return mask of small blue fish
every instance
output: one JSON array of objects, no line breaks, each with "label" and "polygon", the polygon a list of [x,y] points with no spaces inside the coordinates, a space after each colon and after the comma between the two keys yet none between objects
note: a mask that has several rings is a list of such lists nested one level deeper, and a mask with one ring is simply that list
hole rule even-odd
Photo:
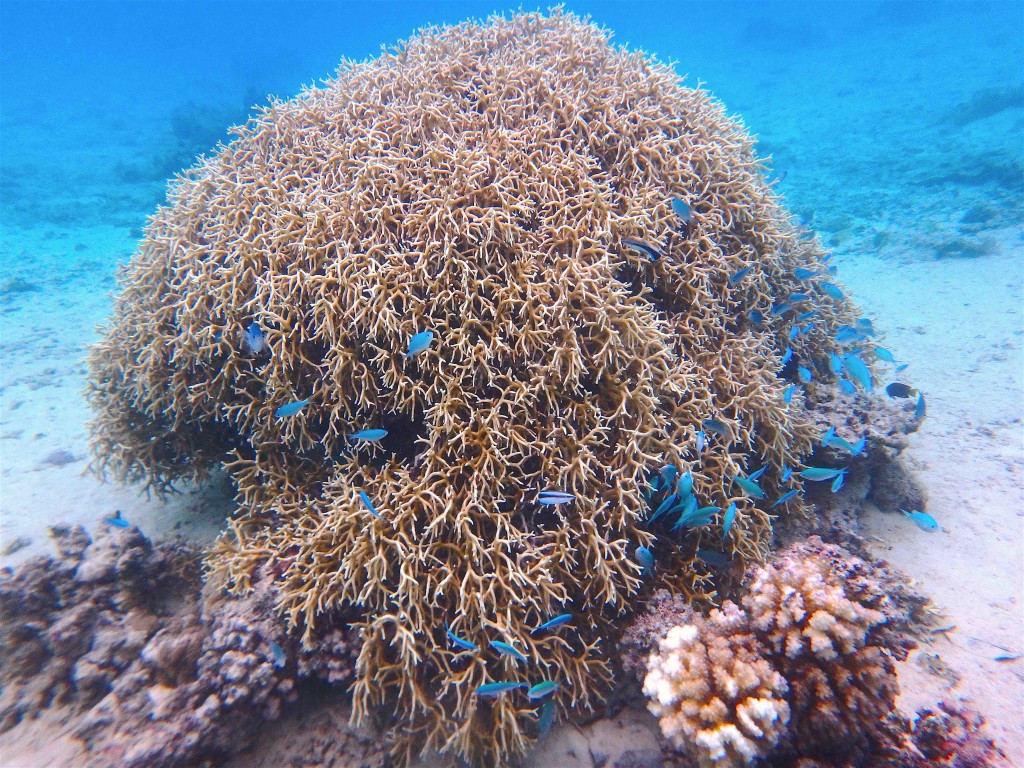
[{"label": "small blue fish", "polygon": [[272,641],[270,644],[271,651],[274,661],[274,666],[278,668],[282,668],[286,665],[287,659],[284,651],[278,643]]},{"label": "small blue fish", "polygon": [[428,330],[420,332],[411,337],[406,353],[406,358],[410,359],[426,350],[432,342],[434,337],[433,332]]},{"label": "small blue fish", "polygon": [[636,549],[635,554],[636,560],[640,563],[643,568],[643,575],[646,576],[650,575],[654,571],[655,561],[652,552],[646,547],[641,546]]},{"label": "small blue fish", "polygon": [[541,699],[550,695],[559,688],[559,683],[552,681],[545,681],[528,688],[527,696],[531,701]]},{"label": "small blue fish", "polygon": [[853,354],[848,353],[843,355],[843,361],[844,367],[851,380],[859,384],[868,391],[873,391],[873,383],[870,371],[865,363]]},{"label": "small blue fish", "polygon": [[796,496],[799,492],[799,489],[792,489],[780,497],[772,504],[772,508],[785,503]]},{"label": "small blue fish", "polygon": [[360,489],[357,493],[364,504],[370,512],[373,515],[379,519],[386,521],[378,512],[367,494]]},{"label": "small blue fish", "polygon": [[840,300],[844,299],[844,294],[838,286],[830,282],[822,282],[820,286],[824,293],[836,300]]},{"label": "small blue fish", "polygon": [[674,532],[690,524],[693,519],[698,516],[697,506],[698,502],[694,496],[690,496],[684,501],[673,506],[669,513],[673,513],[677,510],[681,510],[681,513],[675,524],[671,527],[670,532]]},{"label": "small blue fish", "polygon": [[797,303],[805,301],[809,299],[808,294],[800,292],[794,292],[788,297],[787,301],[791,303]]},{"label": "small blue fish", "polygon": [[920,419],[925,417],[926,413],[926,406],[925,399],[922,393],[919,392],[915,408],[915,418]]},{"label": "small blue fish", "polygon": [[790,331],[787,338],[791,341],[796,339],[800,335],[801,331],[801,327],[799,325],[795,325]]},{"label": "small blue fish", "polygon": [[377,442],[387,436],[389,430],[381,429],[366,429],[348,435],[348,440],[357,440],[367,442]]},{"label": "small blue fish", "polygon": [[784,402],[789,405],[798,386],[790,383],[785,389],[783,395]]},{"label": "small blue fish", "polygon": [[678,494],[670,494],[662,501],[656,509],[653,515],[649,518],[648,522],[652,523],[662,516],[668,513],[676,504],[679,499]]},{"label": "small blue fish", "polygon": [[566,613],[557,616],[531,630],[530,635],[552,630],[565,625],[569,623],[573,618],[572,614]]},{"label": "small blue fish", "polygon": [[682,220],[684,225],[688,225],[691,221],[693,216],[692,211],[688,204],[680,198],[672,198],[672,207],[677,216]]},{"label": "small blue fish", "polygon": [[838,476],[845,473],[847,469],[838,469],[810,467],[798,473],[802,477],[811,481],[823,481],[832,480]]},{"label": "small blue fish", "polygon": [[807,368],[803,366],[798,366],[798,376],[801,382],[806,384],[811,382],[813,378],[812,372]]},{"label": "small blue fish", "polygon": [[747,495],[757,499],[762,499],[766,496],[763,491],[757,483],[738,474],[733,477],[734,481],[738,484]]},{"label": "small blue fish", "polygon": [[665,488],[669,488],[675,480],[679,472],[678,468],[673,465],[665,465],[660,471],[660,477]]},{"label": "small blue fish", "polygon": [[839,376],[842,373],[843,367],[842,361],[840,357],[834,353],[829,353],[829,367],[832,373]]},{"label": "small blue fish", "polygon": [[732,502],[729,506],[723,518],[723,537],[728,538],[730,530],[734,522],[737,511],[736,503]]},{"label": "small blue fish", "polygon": [[539,493],[537,503],[541,505],[558,505],[572,502],[576,497],[572,494],[551,490],[547,490]]},{"label": "small blue fish", "polygon": [[802,313],[796,317],[796,322],[802,322],[815,316],[818,314],[818,310],[812,310]]},{"label": "small blue fish", "polygon": [[696,509],[696,502],[694,498],[691,509],[683,514],[672,528],[671,533],[685,527],[701,527],[710,523],[715,513],[721,511],[721,507],[711,506]]},{"label": "small blue fish", "polygon": [[826,447],[830,445],[833,440],[835,436],[835,430],[834,426],[830,426],[826,433],[822,436],[821,440],[821,444]]},{"label": "small blue fish", "polygon": [[681,499],[689,496],[692,494],[693,486],[693,478],[692,473],[689,472],[685,475],[680,476],[676,486],[676,492]]},{"label": "small blue fish", "polygon": [[793,473],[793,469],[788,467],[784,467],[781,476],[781,481],[786,482],[791,478]]},{"label": "small blue fish", "polygon": [[874,350],[875,355],[881,360],[896,365],[896,360],[890,351],[884,348],[876,347]]},{"label": "small blue fish", "polygon": [[836,334],[835,339],[838,344],[846,344],[852,342],[861,340],[864,338],[862,334],[852,329],[841,329]]},{"label": "small blue fish", "polygon": [[510,657],[524,663],[528,661],[527,657],[519,651],[519,650],[508,644],[500,641],[490,641],[489,645],[497,650],[502,654]]},{"label": "small blue fish", "polygon": [[747,473],[747,479],[754,481],[758,480],[765,472],[769,466],[767,464],[759,469],[752,473]]},{"label": "small blue fish", "polygon": [[862,438],[855,443],[849,450],[853,456],[857,456],[862,453],[866,446],[866,436],[862,436]]},{"label": "small blue fish", "polygon": [[548,700],[541,709],[539,720],[539,732],[538,739],[543,739],[550,730],[554,723],[555,713],[554,701]]},{"label": "small blue fish", "polygon": [[528,687],[525,683],[509,682],[496,682],[479,685],[476,690],[476,695],[482,697],[495,697],[507,692],[522,688]]},{"label": "small blue fish", "polygon": [[897,373],[901,372],[906,369],[909,365],[911,363],[902,363],[904,364],[897,365],[895,369]]},{"label": "small blue fish", "polygon": [[698,431],[696,434],[696,452],[699,456],[702,453],[706,444],[706,434],[702,431]]},{"label": "small blue fish", "polygon": [[729,559],[724,553],[713,550],[705,549],[698,549],[695,554],[696,557],[712,567],[719,568],[723,568],[729,565]]},{"label": "small blue fish", "polygon": [[701,422],[704,429],[725,438],[729,438],[729,430],[725,423],[716,419],[705,419]]},{"label": "small blue fish", "polygon": [[267,348],[267,344],[266,337],[258,324],[254,320],[245,329],[243,333],[243,345],[247,353],[253,356],[257,356]]},{"label": "small blue fish", "polygon": [[793,356],[793,349],[788,345],[781,359],[781,363],[783,366],[787,365]]},{"label": "small blue fish", "polygon": [[872,321],[866,317],[861,317],[856,322],[856,327],[861,330],[867,335],[874,336],[875,332]]},{"label": "small blue fish", "polygon": [[838,385],[841,392],[848,395],[852,395],[856,393],[856,388],[852,382],[845,378],[840,380]]},{"label": "small blue fish", "polygon": [[280,419],[290,417],[301,411],[310,401],[310,399],[305,399],[280,406],[275,412],[275,416]]},{"label": "small blue fish", "polygon": [[799,267],[794,269],[794,275],[797,279],[802,280],[807,280],[812,278],[818,273],[814,270],[807,269],[805,268]]},{"label": "small blue fish", "polygon": [[838,492],[842,487],[844,483],[845,478],[845,474],[839,474],[833,481],[831,488],[831,492],[834,493]]},{"label": "small blue fish", "polygon": [[910,519],[921,529],[929,532],[934,531],[939,529],[939,525],[935,519],[930,515],[921,511],[909,511],[900,509],[900,511]]},{"label": "small blue fish", "polygon": [[816,327],[817,322],[812,322],[805,325],[802,329],[801,333],[805,336],[809,335],[815,326]]},{"label": "small blue fish", "polygon": [[643,240],[631,238],[622,238],[621,243],[626,246],[635,250],[639,250],[646,253],[655,261],[661,259],[663,255],[661,251],[655,246]]},{"label": "small blue fish", "polygon": [[791,305],[787,301],[783,301],[774,305],[770,311],[771,316],[779,316],[784,314],[791,309]]},{"label": "small blue fish", "polygon": [[752,325],[759,327],[763,324],[764,320],[764,316],[760,311],[756,310],[751,310],[748,314],[748,318]]},{"label": "small blue fish", "polygon": [[741,269],[733,273],[728,279],[729,284],[734,286],[741,282],[753,268],[749,266]]},{"label": "small blue fish", "polygon": [[477,651],[479,646],[454,634],[450,628],[446,626],[446,633],[448,637],[455,645],[463,650],[470,651]]},{"label": "small blue fish", "polygon": [[114,527],[123,528],[130,528],[130,523],[122,517],[120,510],[116,510],[114,514],[103,518],[103,521]]}]

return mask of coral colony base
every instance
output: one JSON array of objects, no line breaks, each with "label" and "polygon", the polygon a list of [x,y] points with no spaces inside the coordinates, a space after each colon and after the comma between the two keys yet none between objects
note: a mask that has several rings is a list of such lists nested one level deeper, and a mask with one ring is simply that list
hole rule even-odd
[{"label": "coral colony base", "polygon": [[[178,764],[244,747],[235,724],[272,716],[292,698],[296,675],[351,683],[353,720],[378,727],[399,765],[431,752],[477,765],[513,764],[556,722],[606,706],[618,670],[616,642],[627,620],[654,587],[701,611],[730,593],[739,600],[666,632],[644,688],[670,742],[706,765],[741,765],[776,753],[817,755],[823,739],[859,755],[898,749],[876,720],[890,712],[895,688],[887,647],[873,642],[881,618],[812,559],[757,570],[745,598],[739,586],[745,565],[764,562],[779,519],[801,518],[843,486],[847,470],[891,455],[872,424],[880,410],[870,361],[887,355],[836,282],[826,254],[779,204],[746,131],[705,92],[685,86],[668,66],[609,44],[609,33],[561,11],[425,31],[372,62],[343,64],[334,80],[264,109],[227,145],[176,180],[122,276],[114,314],[90,360],[97,471],[162,492],[222,469],[236,485],[238,508],[206,561],[206,599],[180,642],[140,633],[117,669],[135,670],[122,679],[99,678],[104,705],[87,717],[90,749],[137,765]],[[133,729],[159,728],[181,752],[161,763],[132,740]],[[61,655],[49,642],[60,604],[30,630],[40,657]],[[923,418],[924,400],[915,407],[906,432]],[[8,627],[4,641],[29,643]]]}]

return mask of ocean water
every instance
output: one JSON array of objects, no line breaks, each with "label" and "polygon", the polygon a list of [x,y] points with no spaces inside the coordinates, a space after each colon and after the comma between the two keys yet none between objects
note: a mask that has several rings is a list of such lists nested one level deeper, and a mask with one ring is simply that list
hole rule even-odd
[{"label": "ocean water", "polygon": [[[788,206],[834,252],[840,278],[883,333],[911,383],[928,393],[929,421],[912,439],[906,460],[924,487],[941,531],[928,537],[896,516],[865,508],[862,533],[867,546],[921,583],[958,631],[939,636],[931,649],[955,672],[953,684],[907,662],[904,698],[909,709],[945,697],[964,697],[987,717],[991,732],[1016,765],[1024,764],[1022,663],[994,658],[1024,651],[1024,2],[877,2],[566,2],[564,7],[614,31],[613,42],[650,53],[714,94],[756,137]],[[49,551],[45,528],[61,521],[96,527],[117,509],[152,538],[180,534],[205,544],[222,528],[231,493],[223,487],[190,488],[169,502],[137,496],[137,489],[100,484],[89,472],[84,355],[111,309],[117,268],[130,259],[148,218],[165,198],[167,180],[210,150],[270,97],[286,99],[332,74],[339,60],[371,57],[422,27],[513,12],[518,6],[489,3],[145,2],[3,2],[0,6],[0,541],[3,566]]]}]

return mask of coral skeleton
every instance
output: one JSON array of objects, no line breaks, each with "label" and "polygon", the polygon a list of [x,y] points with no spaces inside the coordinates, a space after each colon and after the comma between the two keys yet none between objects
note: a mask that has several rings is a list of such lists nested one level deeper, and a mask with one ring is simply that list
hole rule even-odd
[{"label": "coral skeleton", "polygon": [[[816,375],[806,392],[835,380],[826,363],[838,328],[856,318],[852,304],[823,290],[824,253],[780,205],[745,128],[708,95],[650,57],[613,46],[608,32],[560,10],[426,30],[371,62],[344,62],[333,80],[263,109],[216,152],[176,179],[121,278],[115,311],[89,361],[96,470],[159,491],[224,470],[237,488],[238,508],[207,562],[208,573],[237,594],[249,589],[258,566],[276,571],[276,609],[310,647],[320,624],[329,632],[340,612],[360,611],[361,647],[353,691],[355,717],[387,721],[401,763],[430,748],[482,765],[515,760],[536,738],[537,705],[517,690],[485,701],[473,692],[488,681],[561,681],[552,698],[560,710],[593,708],[610,683],[612,667],[602,640],[646,584],[632,552],[653,545],[653,583],[693,601],[712,598],[712,584],[694,553],[702,541],[721,542],[723,519],[656,541],[644,524],[647,478],[665,463],[693,472],[693,492],[705,504],[739,509],[725,546],[738,563],[763,560],[772,534],[770,504],[740,493],[732,478],[767,464],[760,486],[777,497],[790,488],[781,472],[811,452],[814,430],[795,400],[784,402],[786,347]],[[757,690],[731,720],[743,735],[784,722],[774,681],[754,672]],[[817,321],[798,335],[786,299],[797,291]],[[577,617],[571,630],[531,635],[530,629],[566,611]],[[541,507],[535,499],[542,488],[574,494],[570,503]],[[528,659],[524,665],[501,657],[489,640],[512,642]],[[367,428],[389,430],[380,442],[355,444],[348,436]],[[838,628],[821,624],[813,630],[841,649],[849,644]],[[723,425],[700,452],[695,446],[706,418]],[[450,647],[446,626],[482,650],[472,654]],[[411,338],[431,330],[429,347],[407,355]],[[741,736],[721,732],[722,750],[740,750]],[[816,273],[809,282],[793,277],[798,266]],[[657,259],[630,242],[655,243]],[[676,198],[691,212],[683,223]]]}]

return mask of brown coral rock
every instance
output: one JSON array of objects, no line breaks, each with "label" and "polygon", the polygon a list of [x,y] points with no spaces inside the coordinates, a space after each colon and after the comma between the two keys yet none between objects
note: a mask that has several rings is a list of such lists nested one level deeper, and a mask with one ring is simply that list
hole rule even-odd
[{"label": "brown coral rock", "polygon": [[[280,573],[278,607],[313,645],[316,623],[355,604],[367,612],[354,691],[356,716],[388,715],[406,761],[425,748],[488,764],[521,754],[531,742],[537,708],[518,693],[482,702],[473,691],[487,680],[543,676],[563,683],[554,697],[559,708],[591,708],[612,674],[600,640],[642,585],[630,553],[653,538],[641,525],[648,474],[665,462],[693,469],[694,491],[709,504],[740,507],[727,546],[738,561],[760,560],[769,551],[769,507],[739,493],[731,478],[758,463],[772,467],[760,480],[769,492],[784,488],[779,469],[810,451],[812,427],[782,400],[781,359],[795,315],[769,310],[796,290],[810,291],[817,324],[792,342],[796,355],[818,369],[812,388],[832,377],[822,360],[839,325],[854,318],[851,307],[794,278],[795,266],[821,271],[821,250],[802,238],[763,177],[750,137],[702,90],[684,87],[672,69],[611,45],[606,31],[556,11],[426,31],[374,61],[344,64],[328,84],[267,107],[216,154],[176,181],[123,277],[113,320],[90,360],[98,469],[160,489],[224,465],[237,486],[240,509],[208,565],[236,591],[246,591],[258,562]],[[702,536],[721,537],[721,519],[709,531],[658,542],[656,579],[689,599],[711,591],[692,555]],[[578,616],[574,632],[532,637],[528,629],[567,609]],[[729,435],[696,456],[695,436],[704,418],[719,419]],[[530,669],[513,667],[487,644],[500,638],[519,643]],[[576,502],[554,508],[533,503],[542,487],[573,492]],[[354,445],[345,437],[369,426],[391,430],[381,445]],[[414,333],[432,330],[433,346],[415,357],[403,354]],[[452,651],[445,626],[481,647],[477,655]],[[631,237],[653,242],[664,255],[656,260],[628,245]],[[242,340],[252,323],[266,335],[266,346]],[[278,418],[281,405],[309,399],[303,411]],[[678,196],[693,214],[685,224],[672,208]],[[366,492],[381,516],[373,517],[356,492]]]}]

